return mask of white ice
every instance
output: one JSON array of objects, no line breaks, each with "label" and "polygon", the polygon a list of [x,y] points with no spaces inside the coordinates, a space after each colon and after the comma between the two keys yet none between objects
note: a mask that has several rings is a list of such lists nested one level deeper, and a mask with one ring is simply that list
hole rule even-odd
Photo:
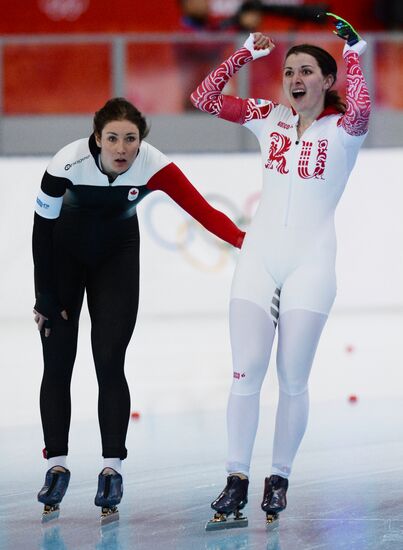
[{"label": "white ice", "polygon": [[[399,181],[380,175],[379,166],[392,173],[402,161],[401,150],[383,152],[367,151],[358,164],[338,212],[339,256],[338,266],[339,294],[318,349],[310,384],[312,406],[308,430],[296,460],[289,493],[289,504],[276,531],[267,534],[260,506],[263,480],[269,471],[277,388],[273,363],[262,392],[262,412],[252,466],[247,529],[205,534],[204,523],[212,516],[209,504],[225,484],[225,401],[231,381],[231,362],[226,314],[229,287],[234,260],[227,256],[225,266],[205,272],[198,269],[180,252],[173,253],[158,246],[144,229],[142,253],[142,295],[138,323],[127,355],[126,370],[132,396],[132,411],[141,415],[130,423],[128,437],[129,456],[124,465],[125,493],[120,509],[120,523],[107,531],[100,530],[97,510],[93,504],[97,475],[101,466],[100,441],[96,415],[97,388],[90,350],[88,314],[83,313],[78,354],[72,385],[73,410],[69,462],[72,478],[59,521],[43,530],[40,524],[41,506],[35,501],[47,465],[41,458],[42,441],[38,397],[42,366],[40,342],[31,318],[32,298],[32,269],[29,249],[33,199],[46,159],[7,159],[1,162],[15,186],[1,189],[1,237],[0,386],[0,550],[42,549],[47,550],[151,550],[160,547],[166,550],[237,550],[250,549],[278,550],[403,549],[403,374],[402,193]],[[201,189],[207,180],[206,193],[217,191],[218,182],[207,173],[210,163],[234,175],[235,201],[239,206],[254,189],[245,194],[240,187],[244,166],[257,160],[252,154],[239,161],[233,157],[177,157]],[[206,250],[207,258],[214,266],[220,250],[202,242],[191,254]],[[165,218],[181,226],[181,214],[168,211]],[[220,196],[230,195],[231,188],[226,179],[219,189]]]}]

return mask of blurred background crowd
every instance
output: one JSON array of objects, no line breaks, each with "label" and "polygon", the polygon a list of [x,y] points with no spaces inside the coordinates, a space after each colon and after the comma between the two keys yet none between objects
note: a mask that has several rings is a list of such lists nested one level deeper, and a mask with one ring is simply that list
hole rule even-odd
[{"label": "blurred background crowd", "polygon": [[[112,96],[123,95],[154,120],[159,134],[156,145],[172,151],[197,151],[197,141],[188,138],[189,117],[198,116],[189,102],[189,95],[209,71],[244,41],[247,32],[262,31],[272,35],[278,47],[269,58],[252,65],[232,81],[228,94],[282,100],[281,67],[286,49],[298,42],[314,42],[326,48],[339,59],[340,73],[338,87],[343,90],[344,83],[341,41],[332,35],[331,22],[316,16],[327,10],[346,18],[370,43],[364,61],[374,105],[373,131],[365,146],[402,145],[403,102],[401,58],[403,54],[403,2],[399,0],[355,0],[347,4],[344,0],[169,0],[151,2],[140,0],[16,0],[3,9],[0,21],[0,110],[2,114],[3,136],[0,142],[0,154],[49,154],[88,126],[89,115]],[[231,150],[249,150],[249,140],[235,139]],[[29,137],[24,144],[17,136],[22,127]],[[174,145],[171,130],[173,123],[178,130]],[[209,149],[220,148],[220,144],[212,142]],[[63,128],[65,136],[58,137],[58,128]],[[41,145],[35,137],[39,132],[43,138]]]}]

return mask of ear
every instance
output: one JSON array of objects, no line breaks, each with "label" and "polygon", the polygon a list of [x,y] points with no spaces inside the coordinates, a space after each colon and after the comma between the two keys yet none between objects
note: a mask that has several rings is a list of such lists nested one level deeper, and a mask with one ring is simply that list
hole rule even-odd
[{"label": "ear", "polygon": [[94,133],[95,137],[96,143],[98,147],[101,147],[101,137],[98,133]]},{"label": "ear", "polygon": [[332,86],[333,85],[335,80],[333,75],[329,74],[325,79],[324,82],[324,88],[325,90],[329,90]]}]

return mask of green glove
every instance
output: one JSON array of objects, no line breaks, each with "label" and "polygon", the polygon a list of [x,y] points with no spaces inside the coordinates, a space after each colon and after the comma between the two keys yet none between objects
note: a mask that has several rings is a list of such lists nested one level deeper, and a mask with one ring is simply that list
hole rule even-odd
[{"label": "green glove", "polygon": [[333,22],[336,28],[333,32],[338,36],[346,41],[349,46],[352,46],[360,41],[361,39],[360,35],[357,32],[347,21],[340,17],[330,12],[326,12],[326,15],[335,19]]}]

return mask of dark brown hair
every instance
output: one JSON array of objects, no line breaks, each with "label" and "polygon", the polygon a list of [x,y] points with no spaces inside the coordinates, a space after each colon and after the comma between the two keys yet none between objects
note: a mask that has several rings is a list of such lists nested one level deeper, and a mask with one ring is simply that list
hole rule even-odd
[{"label": "dark brown hair", "polygon": [[112,121],[121,120],[127,120],[135,124],[139,130],[140,141],[148,135],[149,129],[145,118],[139,110],[131,103],[124,98],[120,97],[109,99],[102,108],[95,113],[93,120],[93,128],[95,133],[100,136],[105,125]]},{"label": "dark brown hair", "polygon": [[[337,64],[334,58],[327,51],[320,47],[309,44],[302,44],[291,47],[286,54],[286,60],[291,54],[305,53],[310,55],[316,59],[324,77],[332,75],[335,83],[337,78]],[[325,108],[329,106],[334,107],[339,113],[345,113],[346,109],[346,104],[345,104],[336,90],[327,90],[325,97]]]}]

